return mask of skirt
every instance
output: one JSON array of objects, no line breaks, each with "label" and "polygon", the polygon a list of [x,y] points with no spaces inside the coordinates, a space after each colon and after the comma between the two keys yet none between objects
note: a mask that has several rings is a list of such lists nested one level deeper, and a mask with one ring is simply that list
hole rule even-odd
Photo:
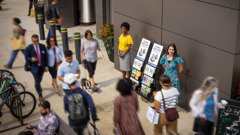
[{"label": "skirt", "polygon": [[[125,58],[120,58],[119,56],[120,65],[120,69],[123,71],[131,71],[131,51],[130,51],[123,57]],[[120,50],[120,54],[123,54],[125,51]]]}]

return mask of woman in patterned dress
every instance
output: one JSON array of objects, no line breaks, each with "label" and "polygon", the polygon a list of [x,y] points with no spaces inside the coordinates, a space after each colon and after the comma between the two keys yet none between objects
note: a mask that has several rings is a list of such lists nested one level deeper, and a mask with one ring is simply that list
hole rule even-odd
[{"label": "woman in patterned dress", "polygon": [[130,79],[126,78],[124,79],[120,79],[117,85],[117,87],[116,89],[120,92],[120,96],[116,97],[116,98],[114,101],[114,126],[115,126],[114,130],[113,130],[115,134],[126,135],[145,135],[144,131],[138,118],[137,112],[139,109],[137,95],[132,89],[132,83]]},{"label": "woman in patterned dress", "polygon": [[181,101],[181,91],[180,86],[179,75],[183,70],[183,64],[182,66],[183,61],[181,57],[177,54],[177,49],[175,44],[173,43],[172,43],[168,45],[167,49],[166,54],[163,55],[160,61],[160,65],[161,63],[164,69],[165,69],[164,74],[170,76],[172,82],[172,86],[178,89],[178,90],[180,94],[178,98],[178,101]]}]

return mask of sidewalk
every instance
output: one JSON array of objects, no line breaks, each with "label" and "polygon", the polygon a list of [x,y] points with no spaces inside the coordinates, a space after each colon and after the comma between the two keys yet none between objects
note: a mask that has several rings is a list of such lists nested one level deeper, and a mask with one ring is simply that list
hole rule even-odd
[{"label": "sidewalk", "polygon": [[[96,123],[98,128],[102,134],[107,135],[112,135],[113,121],[113,101],[115,97],[119,94],[115,89],[117,81],[121,78],[121,74],[118,70],[114,69],[114,64],[107,60],[103,60],[99,53],[99,58],[96,71],[95,79],[98,85],[101,90],[99,93],[92,93],[91,95],[93,99],[97,109],[97,114],[100,119],[100,121]],[[12,46],[11,39],[13,26],[12,23],[12,18],[17,17],[21,19],[22,23],[20,24],[22,27],[27,29],[26,38],[27,44],[31,44],[31,35],[35,33],[39,35],[38,26],[35,22],[35,18],[31,18],[27,16],[28,10],[28,1],[18,0],[6,0],[1,4],[3,9],[0,12],[0,31],[1,29],[0,38],[0,70],[6,64],[10,57],[11,50]],[[53,110],[68,124],[67,115],[64,111],[63,106],[63,97],[58,96],[55,91],[52,87],[51,82],[51,78],[49,73],[45,73],[41,84],[43,89],[43,95],[46,100],[50,101]],[[25,62],[24,56],[19,52],[18,56],[13,65],[13,69],[9,70],[16,76],[17,81],[23,83],[27,91],[32,92],[38,101],[38,96],[34,87],[34,82],[32,74],[24,71],[23,66]],[[180,119],[178,121],[178,130],[180,134],[185,135],[189,135],[193,134],[192,131],[193,118],[191,114],[179,108]],[[145,114],[149,105],[153,106],[153,103],[145,103],[138,95],[140,109],[138,115],[144,129],[146,135],[153,135],[153,125],[146,119]],[[5,106],[2,111],[3,115],[0,119],[2,123],[0,126],[0,130],[6,129],[15,125],[19,125],[19,123],[11,114],[8,108]],[[96,33],[96,28],[95,24],[90,26],[79,26],[72,28],[68,29],[68,36],[73,36],[73,33],[80,32],[82,36],[86,30],[89,29],[94,33]],[[24,120],[24,123],[33,124],[37,124],[39,120],[40,115],[38,111],[38,107],[36,107],[34,113]],[[15,135],[25,127],[21,127],[1,134],[8,135]],[[70,50],[75,52],[74,41],[70,39],[69,46]],[[81,77],[86,77],[88,72],[83,70],[82,66],[80,64],[81,73]],[[62,45],[60,33],[56,31],[58,43]],[[58,81],[58,85],[61,90],[61,83],[62,82]],[[45,35],[47,35],[48,30],[44,26],[45,30]],[[40,44],[41,43],[45,44],[45,40],[40,40]],[[104,51],[106,57],[106,51]],[[37,104],[39,103],[37,100]]]}]

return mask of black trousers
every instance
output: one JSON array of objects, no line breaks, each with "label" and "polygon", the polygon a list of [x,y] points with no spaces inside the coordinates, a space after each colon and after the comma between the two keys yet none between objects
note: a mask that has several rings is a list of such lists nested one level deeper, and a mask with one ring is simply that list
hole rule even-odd
[{"label": "black trousers", "polygon": [[93,78],[93,76],[95,73],[97,61],[95,62],[87,62],[88,67],[87,68],[87,69],[89,73],[89,77],[92,78]]}]

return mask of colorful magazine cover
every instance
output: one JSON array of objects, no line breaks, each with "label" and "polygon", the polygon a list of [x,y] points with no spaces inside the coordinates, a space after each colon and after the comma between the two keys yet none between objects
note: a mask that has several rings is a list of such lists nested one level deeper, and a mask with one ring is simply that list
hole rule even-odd
[{"label": "colorful magazine cover", "polygon": [[142,85],[141,88],[141,92],[143,96],[147,97],[148,93],[152,92],[151,91],[151,88],[148,87],[144,85]]},{"label": "colorful magazine cover", "polygon": [[153,82],[153,78],[150,77],[146,75],[145,74],[142,80],[142,84],[146,85],[146,86],[150,87]]}]

